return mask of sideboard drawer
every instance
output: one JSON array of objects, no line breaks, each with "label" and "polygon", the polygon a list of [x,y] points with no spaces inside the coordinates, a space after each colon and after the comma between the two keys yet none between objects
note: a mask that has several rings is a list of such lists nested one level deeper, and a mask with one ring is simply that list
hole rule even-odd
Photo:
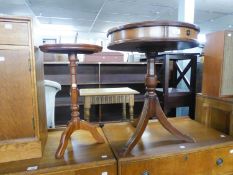
[{"label": "sideboard drawer", "polygon": [[232,164],[233,160],[233,153],[231,153],[233,150],[233,145],[229,145],[229,146],[217,148],[209,148],[201,150],[174,155],[157,157],[151,157],[151,158],[132,161],[126,161],[121,163],[121,175],[169,175],[173,174],[186,175],[186,174],[193,175],[203,175],[212,174],[210,175],[218,174],[222,174],[233,173],[233,168]]},{"label": "sideboard drawer", "polygon": [[128,155],[124,157],[120,154],[119,154],[129,137],[135,130],[134,126],[127,122],[106,124],[103,128],[105,135],[115,154],[118,161],[118,174],[123,175],[229,175],[233,173],[233,138],[223,133],[216,131],[188,118],[182,117],[168,119],[172,124],[185,133],[187,133],[195,139],[196,143],[188,143],[177,139],[163,128],[159,122],[155,120],[150,121],[146,128],[146,129],[140,140],[133,150]]},{"label": "sideboard drawer", "polygon": [[10,45],[25,45],[25,46],[29,45],[29,28],[28,23],[24,22],[19,22],[5,21],[1,22],[0,20],[0,44],[3,45],[3,44]]},{"label": "sideboard drawer", "polygon": [[116,175],[116,165],[114,164],[108,164],[110,165],[99,166],[95,166],[87,168],[73,169],[68,170],[64,171],[59,171],[42,174],[44,173],[41,174],[46,175]]}]

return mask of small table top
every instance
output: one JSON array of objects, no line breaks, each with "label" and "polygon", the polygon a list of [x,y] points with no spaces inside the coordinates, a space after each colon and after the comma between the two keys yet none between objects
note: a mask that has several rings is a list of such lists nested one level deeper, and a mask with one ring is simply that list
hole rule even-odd
[{"label": "small table top", "polygon": [[80,96],[95,96],[100,95],[98,96],[111,95],[122,95],[139,94],[139,92],[130,88],[126,87],[123,87],[119,88],[96,88],[84,89],[80,89]]},{"label": "small table top", "polygon": [[54,53],[67,54],[71,53],[80,54],[91,54],[102,51],[102,47],[97,45],[87,44],[45,44],[38,47],[42,50],[41,51],[48,53]]},{"label": "small table top", "polygon": [[116,50],[121,51],[129,51],[148,52],[146,51],[155,52],[161,52],[171,50],[179,50],[191,48],[198,46],[197,37],[200,30],[198,26],[191,24],[182,22],[174,21],[144,21],[146,22],[133,23],[113,28],[108,31],[107,35],[110,39],[110,42],[108,46],[108,49]]}]

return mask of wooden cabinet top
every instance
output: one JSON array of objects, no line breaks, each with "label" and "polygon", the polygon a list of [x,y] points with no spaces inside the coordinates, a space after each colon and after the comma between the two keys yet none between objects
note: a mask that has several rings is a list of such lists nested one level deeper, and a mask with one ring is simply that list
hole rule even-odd
[{"label": "wooden cabinet top", "polygon": [[[0,174],[9,173],[16,173],[26,174],[30,172],[34,174],[38,174],[49,173],[57,171],[78,170],[83,169],[87,169],[93,167],[99,167],[109,165],[115,166],[115,159],[113,154],[106,140],[104,144],[97,144],[95,140],[89,133],[85,131],[81,131],[75,132],[72,136],[66,151],[63,159],[55,159],[55,154],[59,141],[62,131],[58,130],[59,131],[51,131],[48,133],[48,137],[43,156],[42,158],[31,159],[31,160],[18,161],[10,163],[6,163],[0,164]],[[32,171],[27,171],[28,167],[34,167],[37,166],[37,169]],[[99,127],[98,132],[102,135],[104,134]]]},{"label": "wooden cabinet top", "polygon": [[215,130],[208,128],[201,124],[188,118],[180,117],[169,119],[169,121],[177,128],[195,139],[197,143],[188,143],[178,139],[173,136],[163,128],[159,122],[153,119],[148,125],[140,141],[132,151],[131,154],[126,157],[122,157],[118,154],[128,139],[134,132],[135,128],[129,123],[118,123],[106,124],[103,128],[104,133],[117,157],[119,159],[122,161],[135,160],[143,160],[144,158],[159,157],[163,156],[179,154],[184,151],[189,152],[193,150],[205,150],[211,147],[219,147],[224,144],[227,145],[231,144],[233,150],[233,138]]},{"label": "wooden cabinet top", "polygon": [[233,97],[221,97],[211,96],[205,95],[201,93],[197,93],[196,97],[197,96],[199,98],[208,99],[206,100],[210,99],[208,100],[213,100],[220,101],[226,103],[233,104]]}]

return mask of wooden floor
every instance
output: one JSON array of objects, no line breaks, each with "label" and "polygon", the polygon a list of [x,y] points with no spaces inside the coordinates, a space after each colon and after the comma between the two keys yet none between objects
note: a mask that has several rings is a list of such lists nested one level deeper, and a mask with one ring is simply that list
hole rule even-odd
[{"label": "wooden floor", "polygon": [[[73,175],[79,174],[80,175],[87,175],[94,174],[98,175],[104,172],[108,172],[108,175],[116,175],[116,162],[113,154],[106,140],[104,144],[97,144],[96,142],[89,132],[85,131],[77,131],[72,135],[71,142],[69,143],[67,151],[65,152],[64,159],[55,159],[55,152],[57,148],[60,138],[62,131],[51,131],[49,133],[43,157],[38,159],[26,160],[8,163],[0,164],[0,174],[14,173],[23,175],[28,174],[39,174],[60,175],[64,174]],[[38,170],[26,171],[30,167],[34,167],[38,165]],[[99,127],[98,130],[103,136],[103,133]]]}]

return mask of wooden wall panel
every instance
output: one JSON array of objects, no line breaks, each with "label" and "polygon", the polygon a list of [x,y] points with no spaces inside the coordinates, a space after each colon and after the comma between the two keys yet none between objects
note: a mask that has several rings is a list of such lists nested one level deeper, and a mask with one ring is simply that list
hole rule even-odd
[{"label": "wooden wall panel", "polygon": [[222,72],[222,81],[221,94],[224,95],[233,95],[233,48],[233,31],[225,32],[225,41],[224,54],[224,58],[225,58],[223,63]]},{"label": "wooden wall panel", "polygon": [[207,41],[206,45],[204,49],[205,56],[204,57],[203,73],[202,88],[202,93],[207,95],[218,96],[219,96],[220,90],[221,81],[220,77],[221,75],[223,58],[224,40],[224,33],[222,32],[218,32],[216,33],[208,34],[206,37],[206,41]]},{"label": "wooden wall panel", "polygon": [[203,72],[202,89],[202,93],[205,95],[217,97],[232,96],[233,96],[233,71],[232,67],[233,63],[233,56],[232,58],[233,53],[232,49],[233,45],[233,38],[232,40],[233,31],[219,31],[221,32],[216,32],[208,34],[207,33],[206,39],[207,41],[204,50],[204,61]]},{"label": "wooden wall panel", "polygon": [[35,57],[35,61],[36,85],[36,89],[37,95],[36,93],[37,98],[38,110],[38,118],[36,127],[37,126],[38,126],[37,130],[38,132],[37,134],[43,143],[42,142],[42,147],[44,146],[46,141],[47,135],[47,120],[46,113],[45,94],[44,77],[44,73],[43,58],[41,52],[39,52],[39,50],[35,48],[35,56],[33,55],[34,59]]}]

